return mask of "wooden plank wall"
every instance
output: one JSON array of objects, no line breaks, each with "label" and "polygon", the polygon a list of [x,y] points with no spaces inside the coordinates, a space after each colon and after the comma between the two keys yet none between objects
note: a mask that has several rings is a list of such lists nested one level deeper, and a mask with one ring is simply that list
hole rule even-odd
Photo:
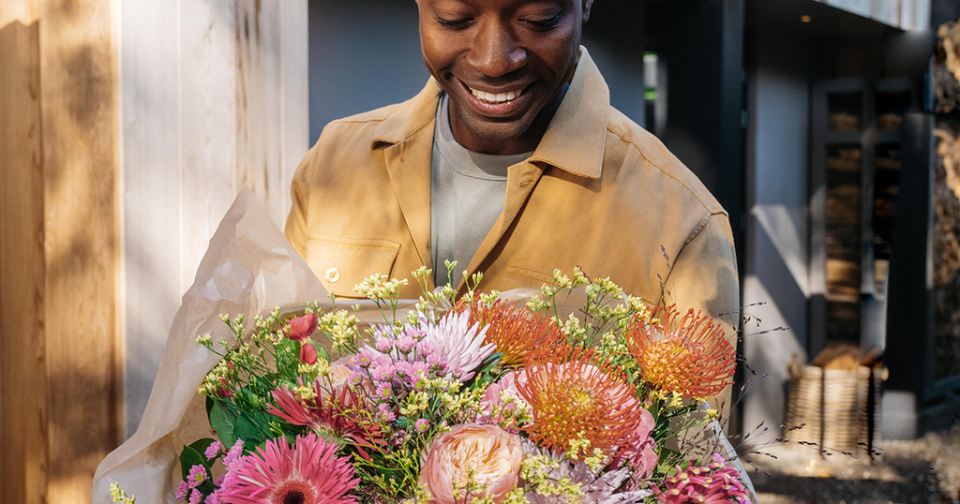
[{"label": "wooden plank wall", "polygon": [[294,170],[307,147],[307,0],[3,0],[0,14],[0,439],[0,503],[89,503],[91,477],[102,457],[135,429],[148,396],[173,316],[219,221],[243,184],[251,187],[281,226],[289,208],[288,188]]},{"label": "wooden plank wall", "polygon": [[4,447],[0,460],[0,494],[4,502],[40,502],[46,498],[47,452],[29,447],[45,446],[47,438],[47,382],[45,370],[44,290],[42,145],[40,135],[40,78],[39,23],[27,12],[20,12],[16,19],[0,19],[0,87],[0,446]]},{"label": "wooden plank wall", "polygon": [[48,502],[79,502],[89,492],[93,471],[119,438],[120,349],[117,322],[117,288],[119,269],[119,210],[116,63],[111,0],[69,2],[43,1],[40,16],[44,200],[45,298],[46,362],[49,388],[48,403]]},{"label": "wooden plank wall", "polygon": [[250,186],[281,228],[289,208],[289,187],[293,172],[308,148],[307,61],[307,0],[124,0],[120,22],[122,34],[121,83],[123,101],[125,306],[124,313],[128,363],[125,380],[126,436],[134,433],[150,392],[166,338],[182,294],[189,287],[212,234],[241,187]]},{"label": "wooden plank wall", "polygon": [[120,239],[119,235],[116,41],[111,1],[22,0],[5,2],[0,21],[0,179],[0,341],[0,422],[2,502],[68,503],[89,501],[91,478],[98,463],[119,441],[121,369],[117,303]]}]

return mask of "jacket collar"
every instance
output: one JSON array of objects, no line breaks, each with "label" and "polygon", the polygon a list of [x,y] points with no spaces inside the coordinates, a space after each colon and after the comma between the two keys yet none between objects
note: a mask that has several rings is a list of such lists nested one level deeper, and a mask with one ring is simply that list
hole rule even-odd
[{"label": "jacket collar", "polygon": [[[530,162],[543,163],[582,177],[597,179],[601,176],[609,106],[609,89],[587,50],[581,46],[578,64],[568,90],[540,143],[531,157]],[[434,121],[439,97],[442,91],[436,81],[431,77],[422,91],[412,99],[404,103],[377,126],[371,148],[377,149],[403,142]]]}]

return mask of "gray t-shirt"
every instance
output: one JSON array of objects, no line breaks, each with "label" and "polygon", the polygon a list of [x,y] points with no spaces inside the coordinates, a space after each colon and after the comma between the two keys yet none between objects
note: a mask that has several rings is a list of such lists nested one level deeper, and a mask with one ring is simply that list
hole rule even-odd
[{"label": "gray t-shirt", "polygon": [[463,147],[455,140],[449,121],[448,97],[444,94],[440,99],[437,112],[431,166],[431,247],[435,285],[446,285],[448,271],[444,264],[445,260],[458,262],[456,269],[451,276],[454,287],[458,284],[472,257],[503,211],[505,200],[508,167],[527,159],[533,152],[514,155],[490,155],[473,152]]}]

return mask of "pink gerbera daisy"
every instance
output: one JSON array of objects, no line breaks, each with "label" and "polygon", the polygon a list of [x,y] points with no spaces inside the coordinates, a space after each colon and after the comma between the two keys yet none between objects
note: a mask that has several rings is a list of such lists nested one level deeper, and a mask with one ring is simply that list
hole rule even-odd
[{"label": "pink gerbera daisy", "polygon": [[355,488],[359,480],[355,476],[355,471],[348,458],[335,456],[337,447],[336,443],[328,443],[314,434],[303,437],[297,437],[292,448],[282,437],[267,441],[265,447],[258,448],[256,453],[245,456],[240,460],[237,468],[226,476],[220,496],[222,502],[236,504],[345,504],[357,502],[356,496],[347,494]]}]

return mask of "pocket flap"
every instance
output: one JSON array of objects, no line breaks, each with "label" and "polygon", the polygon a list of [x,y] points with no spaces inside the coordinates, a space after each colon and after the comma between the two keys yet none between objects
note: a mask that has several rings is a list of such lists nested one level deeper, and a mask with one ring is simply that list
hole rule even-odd
[{"label": "pocket flap", "polygon": [[349,238],[320,235],[309,235],[306,241],[306,262],[319,278],[326,289],[340,298],[350,298],[357,299],[363,297],[353,289],[364,280],[377,272],[390,276],[401,246],[397,243],[388,240]]}]

